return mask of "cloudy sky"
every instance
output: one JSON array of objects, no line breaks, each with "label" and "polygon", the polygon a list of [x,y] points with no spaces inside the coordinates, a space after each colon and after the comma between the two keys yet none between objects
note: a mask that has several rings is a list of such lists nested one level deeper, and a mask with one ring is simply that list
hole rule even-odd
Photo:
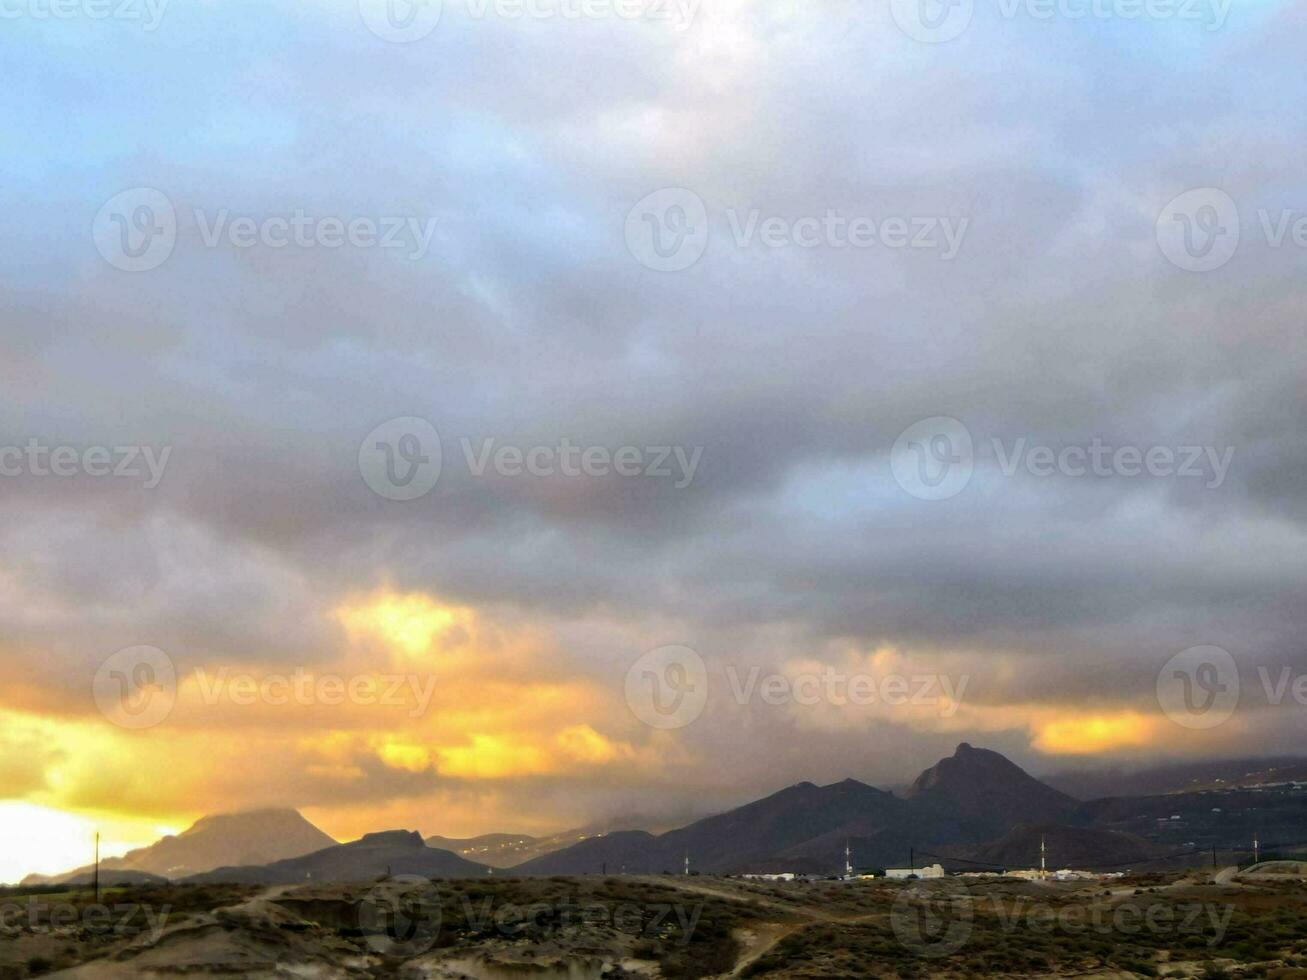
[{"label": "cloudy sky", "polygon": [[293,805],[339,839],[396,826],[432,833],[551,832],[624,813],[671,820],[735,804],[803,779],[901,785],[964,739],[1001,750],[1038,773],[1109,763],[1294,751],[1302,742],[1307,661],[1307,407],[1304,8],[1287,0],[703,0],[383,1],[9,0],[0,5],[4,233],[0,235],[0,830],[23,851],[0,856],[0,879],[82,863],[93,825],[120,851],[217,810]]}]

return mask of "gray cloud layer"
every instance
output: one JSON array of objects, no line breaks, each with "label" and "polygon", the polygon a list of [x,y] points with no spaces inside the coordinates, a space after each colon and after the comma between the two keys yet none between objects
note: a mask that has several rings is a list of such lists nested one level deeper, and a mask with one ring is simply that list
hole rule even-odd
[{"label": "gray cloud layer", "polygon": [[[176,6],[152,35],[118,24],[21,23],[2,46],[15,81],[0,98],[14,174],[0,194],[12,219],[2,249],[0,444],[172,446],[166,477],[156,490],[118,479],[5,477],[0,505],[5,655],[73,698],[105,652],[146,641],[194,658],[289,662],[342,642],[323,616],[347,593],[383,583],[544,621],[575,642],[576,670],[615,680],[643,643],[690,642],[711,658],[786,659],[839,641],[939,654],[1018,658],[1017,673],[977,678],[976,700],[1145,703],[1161,662],[1186,645],[1220,643],[1244,662],[1306,666],[1302,596],[1307,577],[1304,250],[1257,241],[1257,208],[1307,208],[1299,67],[1307,25],[1293,4],[1238,2],[1220,32],[1185,23],[1004,21],[983,10],[958,41],[924,46],[899,34],[882,5],[707,3],[687,32],[640,24],[473,21],[451,8],[429,39],[390,45],[365,31],[352,5]],[[418,261],[386,250],[204,247],[193,212],[285,216],[301,208],[318,216],[401,215],[436,222],[430,253]],[[689,488],[658,479],[473,478],[462,461],[461,438],[513,445],[702,446],[702,462]],[[911,250],[735,247],[726,211],[772,215],[958,216],[970,226],[956,259]],[[1234,447],[1228,478],[1215,489],[1187,479],[1002,476],[989,442],[1087,446],[1096,436],[1113,445]],[[806,734],[763,712],[739,766],[740,793],[784,775],[900,779],[905,758],[870,757],[867,731]],[[1158,252],[1153,223],[1171,197],[1201,186],[1220,186],[1240,203],[1246,239],[1233,262],[1209,274],[1176,269]],[[380,499],[359,477],[358,444],[377,424],[401,415],[428,418],[444,437],[445,472],[432,494],[408,504]],[[178,247],[160,269],[128,275],[102,261],[87,230],[104,200],[137,185],[163,189],[179,212]],[[908,424],[935,415],[964,420],[981,450],[973,483],[950,501],[917,501],[893,482],[888,452]],[[690,187],[707,203],[712,235],[704,259],[682,273],[657,274],[635,262],[622,237],[628,210],[664,186]],[[924,765],[954,737],[900,733],[878,743]],[[624,650],[584,641],[589,617],[627,623]],[[1285,715],[1259,731],[1265,749],[1293,747],[1296,725]],[[726,719],[697,736],[709,750],[733,738]],[[1030,755],[1020,733],[990,733],[995,746]]]}]

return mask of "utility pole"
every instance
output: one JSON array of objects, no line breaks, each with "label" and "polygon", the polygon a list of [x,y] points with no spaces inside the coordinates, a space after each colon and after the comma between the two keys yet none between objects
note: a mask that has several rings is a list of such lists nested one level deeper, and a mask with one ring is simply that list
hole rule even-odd
[{"label": "utility pole", "polygon": [[1214,869],[1218,866],[1216,845],[1212,845],[1211,851],[1212,855],[1212,865]]},{"label": "utility pole", "polygon": [[1259,843],[1259,835],[1255,832],[1253,844],[1254,858],[1254,864],[1259,863],[1260,862],[1259,851],[1260,844]]},{"label": "utility pole", "polygon": [[687,850],[684,861],[684,874],[689,877],[690,871],[690,861]]},{"label": "utility pole", "polygon": [[845,865],[845,877],[851,879],[853,876],[853,867],[851,863],[851,855],[850,846],[848,841],[846,838],[846,843],[845,856],[846,860]]},{"label": "utility pole", "polygon": [[910,848],[910,873],[915,875],[915,852],[914,848]]},{"label": "utility pole", "polygon": [[1040,878],[1042,879],[1046,878],[1047,873],[1046,868],[1046,838],[1041,835],[1040,858]]},{"label": "utility pole", "polygon": [[93,885],[95,902],[98,906],[100,899],[100,880],[99,875],[100,853],[100,833],[97,831],[95,835],[95,868],[93,878]]}]

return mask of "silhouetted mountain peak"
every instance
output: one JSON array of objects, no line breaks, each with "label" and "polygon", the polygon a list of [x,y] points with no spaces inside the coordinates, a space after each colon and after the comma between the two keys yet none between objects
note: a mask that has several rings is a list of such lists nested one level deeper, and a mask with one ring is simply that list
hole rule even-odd
[{"label": "silhouetted mountain peak", "polygon": [[856,779],[851,778],[847,778],[836,783],[831,784],[823,788],[827,790],[861,790],[868,789],[875,790],[875,788]]},{"label": "silhouetted mountain peak", "polygon": [[919,802],[971,825],[976,832],[992,835],[1005,833],[1018,823],[1031,820],[1055,822],[1076,804],[1072,798],[1040,782],[1001,754],[992,750],[974,747],[966,742],[959,744],[954,754],[921,773],[906,794],[908,799]]},{"label": "silhouetted mountain peak", "polygon": [[364,847],[408,847],[419,848],[427,846],[420,833],[414,831],[396,830],[368,833],[358,840],[347,846]]}]

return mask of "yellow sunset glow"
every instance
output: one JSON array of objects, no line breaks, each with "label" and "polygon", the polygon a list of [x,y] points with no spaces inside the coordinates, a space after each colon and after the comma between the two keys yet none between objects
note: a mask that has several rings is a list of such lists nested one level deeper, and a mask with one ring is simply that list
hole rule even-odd
[{"label": "yellow sunset glow", "polygon": [[150,844],[162,836],[177,832],[176,828],[147,821],[110,817],[91,817],[29,802],[9,801],[0,803],[0,839],[10,842],[21,842],[21,846],[0,850],[0,882],[17,881],[30,872],[52,874],[89,864],[93,861],[95,833],[101,832],[100,851],[102,857],[118,856],[134,848]]},{"label": "yellow sunset glow", "polygon": [[398,594],[384,593],[358,604],[342,606],[336,616],[352,636],[372,636],[414,659],[429,653],[437,637],[454,626],[465,625],[474,615],[469,609],[441,605],[422,593]]},{"label": "yellow sunset glow", "polygon": [[1057,719],[1043,724],[1036,732],[1033,744],[1040,751],[1051,754],[1093,754],[1125,748],[1145,746],[1155,737],[1159,719],[1134,712],[1124,712],[1115,714],[1100,714]]},{"label": "yellow sunset glow", "polygon": [[[324,613],[343,627],[343,645],[316,661],[268,665],[179,664],[176,704],[165,722],[141,732],[119,730],[93,708],[56,717],[23,708],[0,709],[0,787],[10,788],[14,800],[0,805],[0,835],[26,845],[0,862],[0,881],[35,871],[64,871],[86,863],[95,829],[104,832],[103,854],[110,857],[186,827],[198,815],[284,804],[314,812],[323,830],[341,839],[371,830],[405,827],[428,833],[481,833],[503,825],[522,826],[511,798],[515,781],[563,776],[609,785],[653,779],[700,762],[694,740],[634,725],[620,685],[572,668],[561,639],[537,623],[499,620],[482,610],[453,604],[432,593],[379,591],[355,595]],[[829,710],[796,713],[808,730],[833,732],[875,724],[904,725],[920,732],[1027,732],[1033,748],[1047,755],[1087,755],[1143,746],[1166,736],[1166,726],[1147,714],[1106,705],[1081,715],[1052,704],[952,701],[940,685],[925,704],[833,704]],[[796,658],[785,665],[790,674],[821,674],[830,663],[846,674],[915,676],[940,672],[939,666],[892,647],[839,649],[826,658]],[[336,678],[347,693],[363,678],[362,696],[286,697],[284,677],[303,674],[310,694],[323,678]],[[956,663],[948,673],[961,693],[964,670]],[[384,769],[386,791],[371,792],[370,783]]]}]

